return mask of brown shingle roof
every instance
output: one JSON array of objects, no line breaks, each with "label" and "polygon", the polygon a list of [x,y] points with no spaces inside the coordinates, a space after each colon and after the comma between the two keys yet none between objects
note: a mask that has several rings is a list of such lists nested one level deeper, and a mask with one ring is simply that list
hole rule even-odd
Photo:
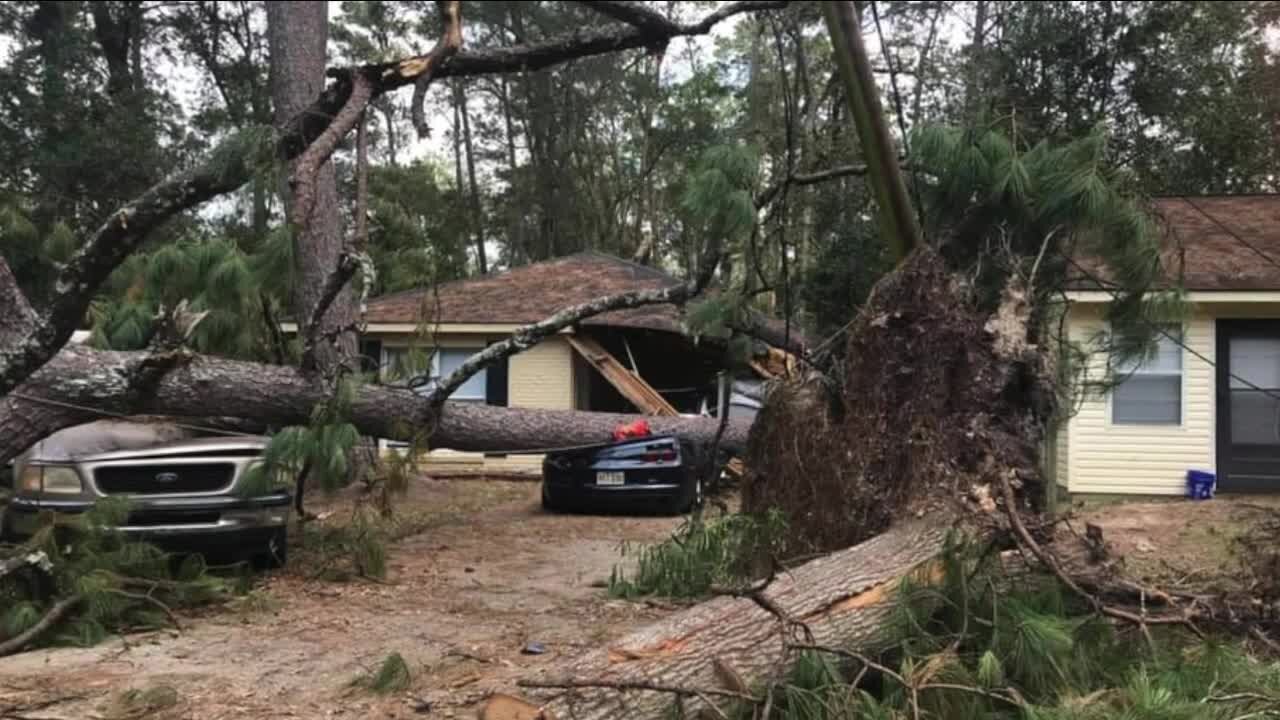
[{"label": "brown shingle roof", "polygon": [[[679,280],[659,270],[597,252],[585,252],[514,268],[503,273],[440,284],[437,289],[411,290],[369,300],[367,318],[369,323],[418,323],[425,317],[442,323],[527,324],[543,320],[561,309],[606,295],[638,290],[659,289],[679,284]],[[680,309],[667,303],[608,313],[585,320],[584,325],[625,327],[682,333]]]},{"label": "brown shingle roof", "polygon": [[[1167,277],[1176,281],[1181,268],[1183,285],[1189,290],[1280,290],[1280,195],[1200,196],[1161,197],[1151,202],[1163,232],[1162,263]],[[1070,284],[1077,289],[1096,288],[1087,278],[1078,277]],[[1104,276],[1097,262],[1081,260],[1091,273]]]}]

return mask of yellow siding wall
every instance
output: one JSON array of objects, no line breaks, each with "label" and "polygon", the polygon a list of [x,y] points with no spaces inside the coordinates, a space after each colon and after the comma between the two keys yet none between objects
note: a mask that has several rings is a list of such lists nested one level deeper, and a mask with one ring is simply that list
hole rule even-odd
[{"label": "yellow siding wall", "polygon": [[1063,488],[1068,488],[1069,474],[1070,421],[1060,423],[1056,435],[1056,443],[1054,447],[1055,456],[1053,457],[1056,484]]},{"label": "yellow siding wall", "polygon": [[[524,352],[511,357],[509,369],[509,406],[516,407],[571,410],[574,406],[573,351],[566,339],[553,337]],[[497,470],[540,470],[543,455],[513,455],[506,458],[487,458],[485,467]]]},{"label": "yellow siding wall", "polygon": [[[1183,349],[1183,415],[1181,425],[1116,425],[1112,423],[1109,396],[1104,393],[1084,398],[1076,414],[1068,423],[1066,438],[1059,441],[1060,460],[1059,482],[1063,482],[1062,473],[1067,472],[1066,485],[1072,493],[1180,494],[1184,491],[1186,471],[1190,469],[1214,470],[1214,441],[1215,389],[1213,363],[1215,351],[1215,317],[1203,309],[1197,309],[1184,327],[1184,343],[1209,361]],[[1076,305],[1070,318],[1071,338],[1077,342],[1086,342],[1104,327],[1101,305]],[[1104,353],[1095,353],[1090,360],[1089,376],[1097,380],[1105,376],[1107,359]]]}]

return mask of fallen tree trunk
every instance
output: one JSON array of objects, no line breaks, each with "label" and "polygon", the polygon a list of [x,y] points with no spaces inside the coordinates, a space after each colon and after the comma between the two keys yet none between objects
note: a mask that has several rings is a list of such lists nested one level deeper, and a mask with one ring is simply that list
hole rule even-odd
[{"label": "fallen tree trunk", "polygon": [[[778,576],[752,597],[719,597],[690,608],[610,644],[548,669],[536,679],[522,683],[531,705],[543,708],[545,718],[588,720],[665,717],[679,694],[694,698],[694,703],[716,702],[727,709],[726,701],[711,700],[716,690],[745,695],[784,674],[797,644],[855,648],[872,653],[893,642],[891,617],[900,581],[916,572],[929,578],[940,568],[931,562],[942,553],[949,523],[918,521],[900,525],[862,544],[822,557]],[[661,691],[632,689],[642,685],[667,688]],[[503,717],[495,712],[481,717]]]},{"label": "fallen tree trunk", "polygon": [[[177,353],[158,355],[146,352],[103,351],[68,346],[0,403],[0,463],[11,458],[55,430],[113,414],[124,415],[146,414],[179,417],[242,417],[274,427],[307,423],[316,405],[328,399],[320,382],[296,368]],[[590,444],[607,440],[614,425],[636,419],[633,415],[498,407],[447,401],[437,413],[427,399],[404,389],[370,385],[358,388],[349,419],[362,434],[410,441],[421,434],[431,447],[470,451],[525,451]],[[654,432],[675,434],[698,443],[710,443],[719,425],[713,418],[647,418]],[[737,451],[745,447],[747,425],[730,423],[723,444]]]}]

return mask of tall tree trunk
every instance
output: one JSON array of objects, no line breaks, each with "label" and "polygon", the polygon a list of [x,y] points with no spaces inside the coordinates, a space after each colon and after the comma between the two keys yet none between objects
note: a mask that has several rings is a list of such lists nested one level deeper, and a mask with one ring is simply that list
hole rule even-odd
[{"label": "tall tree trunk", "polygon": [[[268,39],[271,55],[270,74],[276,126],[282,127],[311,104],[324,88],[328,31],[328,5],[324,0],[267,3]],[[293,236],[297,281],[294,293],[294,312],[301,328],[323,302],[328,279],[338,266],[345,248],[333,161],[326,161],[317,171],[315,179],[315,198],[309,217],[297,217],[293,207],[294,199],[291,181],[285,179],[280,190]],[[358,313],[352,283],[346,283],[329,307],[319,327],[319,337],[335,332],[333,342],[318,341],[314,354],[315,370],[327,379],[359,369],[355,323]],[[305,467],[296,484],[296,505],[300,515],[305,515],[303,505],[309,472]],[[361,477],[369,465],[359,452],[350,461],[353,479]],[[290,175],[297,171],[297,161],[290,163]]]},{"label": "tall tree trunk", "polygon": [[387,154],[388,164],[393,167],[398,167],[398,134],[394,120],[394,106],[389,98],[384,97],[375,102],[373,106],[382,114],[386,128]]},{"label": "tall tree trunk", "polygon": [[985,42],[988,8],[988,1],[978,0],[976,4],[968,71],[965,89],[965,122],[973,124],[977,122],[981,114],[982,88],[985,75]]},{"label": "tall tree trunk", "polygon": [[[509,82],[505,76],[501,78],[502,108],[505,129],[507,156],[510,180],[513,197],[519,185],[516,181],[518,166],[511,94]],[[508,201],[508,241],[509,265],[515,265],[517,258],[525,259],[529,256],[526,244],[525,223],[516,203]]]},{"label": "tall tree trunk", "polygon": [[[271,55],[271,83],[276,125],[281,127],[311,104],[323,89],[328,27],[327,3],[322,0],[267,3],[268,38]],[[287,181],[280,188],[288,219],[295,230],[293,241],[298,282],[294,299],[294,313],[297,318],[310,318],[319,305],[326,280],[338,265],[344,246],[335,171],[331,161],[320,167],[316,181],[316,202],[309,218],[294,218],[291,190]],[[332,373],[338,366],[355,361],[357,343],[355,331],[340,333],[335,346],[326,345],[317,351],[317,367],[323,373]],[[358,315],[353,293],[349,284],[330,307],[321,328],[321,333],[352,326]]]},{"label": "tall tree trunk", "polygon": [[467,173],[468,177],[470,207],[472,218],[472,228],[475,235],[478,268],[480,275],[488,274],[488,265],[485,246],[485,234],[483,224],[483,216],[476,174],[473,143],[469,118],[466,90],[461,83],[458,84],[459,104],[458,110],[461,116]]}]

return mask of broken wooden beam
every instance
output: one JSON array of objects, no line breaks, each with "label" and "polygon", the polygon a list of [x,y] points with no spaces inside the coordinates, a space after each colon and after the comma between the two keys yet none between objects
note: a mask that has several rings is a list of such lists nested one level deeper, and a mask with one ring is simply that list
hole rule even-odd
[{"label": "broken wooden beam", "polygon": [[[573,349],[598,371],[609,383],[642,412],[652,415],[678,417],[680,413],[659,393],[636,373],[626,367],[606,349],[593,339],[585,336],[568,336],[567,339]],[[746,470],[744,464],[739,458],[731,458],[726,465],[727,471],[735,477],[741,478]]]}]

